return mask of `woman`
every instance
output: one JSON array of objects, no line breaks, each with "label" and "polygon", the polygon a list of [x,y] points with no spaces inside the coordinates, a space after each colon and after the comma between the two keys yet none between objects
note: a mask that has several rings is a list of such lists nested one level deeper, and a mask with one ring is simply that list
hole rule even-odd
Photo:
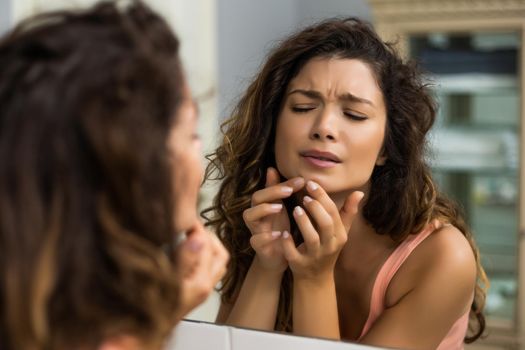
[{"label": "woman", "polygon": [[209,224],[216,230],[232,257],[222,287],[222,302],[217,319],[220,323],[270,330],[292,331],[296,334],[348,340],[385,347],[424,349],[458,349],[480,337],[484,329],[483,307],[485,295],[482,286],[486,281],[474,240],[455,204],[437,190],[424,157],[427,134],[437,116],[434,102],[415,67],[402,61],[391,46],[382,42],[370,26],[356,19],[327,21],[307,28],[285,40],[274,50],[240,101],[232,116],[223,126],[224,140],[212,156],[206,177],[222,179],[222,183],[215,199]]},{"label": "woman", "polygon": [[112,2],[101,3],[86,11],[49,13],[27,20],[5,36],[0,43],[0,319],[0,349],[160,349],[177,321],[206,297],[223,274],[228,257],[218,240],[204,230],[196,213],[197,197],[203,172],[200,163],[200,142],[197,135],[197,113],[186,83],[178,55],[179,43],[164,21],[138,0],[123,8]]}]

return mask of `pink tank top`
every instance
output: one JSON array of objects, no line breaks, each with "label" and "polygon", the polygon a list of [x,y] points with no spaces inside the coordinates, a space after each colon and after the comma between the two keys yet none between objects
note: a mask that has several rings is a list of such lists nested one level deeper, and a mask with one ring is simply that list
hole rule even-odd
[{"label": "pink tank top", "polygon": [[[400,267],[416,247],[435,230],[442,226],[439,222],[435,221],[435,223],[429,224],[423,231],[418,234],[409,236],[406,240],[401,243],[388,258],[381,268],[376,278],[372,291],[369,314],[360,336],[359,340],[366,335],[374,323],[385,309],[384,303],[386,292],[390,282]],[[449,350],[464,349],[463,342],[467,331],[469,318],[469,311],[468,311],[456,321],[438,347],[438,350]]]}]

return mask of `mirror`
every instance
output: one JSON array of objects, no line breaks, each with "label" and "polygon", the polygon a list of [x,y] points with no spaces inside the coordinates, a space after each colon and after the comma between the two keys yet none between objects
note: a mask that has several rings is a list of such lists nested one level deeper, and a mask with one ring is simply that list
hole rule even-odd
[{"label": "mirror", "polygon": [[[489,28],[481,22],[476,25],[466,26],[465,17],[460,16],[449,24],[434,17],[434,27],[428,28],[422,23],[399,14],[400,22],[392,21],[395,15],[385,10],[386,15],[376,21],[379,33],[399,34],[398,45],[405,54],[419,61],[433,87],[432,94],[440,106],[430,143],[432,175],[441,189],[463,207],[467,224],[474,232],[474,236],[481,251],[481,262],[496,287],[489,291],[485,314],[499,327],[513,329],[518,310],[519,258],[523,253],[516,250],[518,233],[522,220],[518,212],[520,197],[520,164],[519,153],[521,116],[520,105],[523,95],[520,85],[519,55],[521,43],[519,25],[505,24],[503,18],[498,29]],[[217,104],[219,121],[227,117],[263,63],[266,53],[290,33],[320,19],[347,14],[371,20],[371,7],[363,2],[327,3],[335,5],[332,14],[324,5],[322,11],[312,2],[301,2],[300,7],[293,3],[280,3],[274,9],[271,2],[263,5],[222,3],[217,7],[219,92]],[[209,320],[218,301],[216,294],[201,310],[196,310],[189,318]],[[272,26],[268,26],[266,14],[270,14]],[[379,1],[371,2],[379,8],[384,4]],[[279,169],[283,177],[287,177],[283,169]],[[500,233],[495,240],[494,232]],[[345,301],[338,300],[339,306]]]},{"label": "mirror", "polygon": [[[404,27],[395,21],[386,26],[383,22],[381,29],[401,34],[399,45],[407,54],[419,62],[433,84],[432,93],[440,107],[434,129],[430,135],[431,171],[436,184],[464,208],[467,225],[471,227],[482,255],[481,260],[494,286],[488,294],[485,310],[492,328],[515,333],[524,317],[523,293],[518,293],[524,279],[518,263],[525,253],[519,249],[518,232],[523,232],[525,220],[519,216],[524,197],[525,178],[521,170],[520,143],[525,131],[522,120],[525,77],[520,59],[524,39],[522,34],[525,22],[480,22],[478,28],[467,28],[464,17],[463,22],[451,21],[451,28],[439,21],[428,27],[420,21]],[[230,113],[264,61],[267,54],[279,41],[298,29],[327,18],[353,16],[372,22],[371,6],[377,5],[376,9],[389,2],[378,0],[328,0],[321,2],[314,0],[272,0],[260,3],[241,0],[177,2],[162,0],[145,0],[162,13],[175,28],[182,41],[182,56],[190,85],[200,107],[200,131],[206,155],[217,146],[219,125]],[[310,60],[294,78],[300,81],[295,91],[308,102],[288,102],[290,91],[282,103],[294,113],[305,114],[317,108],[328,94],[317,93],[315,78],[338,70],[337,57],[332,61],[324,60],[314,69]],[[369,277],[381,274],[383,263],[388,262],[401,244],[388,242],[377,235],[376,243],[385,245],[386,256],[361,275],[353,270],[354,291],[362,287],[374,296],[375,282]],[[385,109],[365,86],[366,73],[359,83],[357,91],[344,87],[346,100],[374,107],[372,116],[377,117]],[[219,306],[219,296],[216,292],[201,306],[186,317],[191,320],[214,323]],[[321,168],[330,163],[342,163],[337,156],[316,150],[307,150],[300,156]],[[359,108],[344,107],[345,123],[358,123],[371,118]],[[15,22],[29,13],[31,6],[11,6],[15,1],[7,1],[3,13],[12,13]],[[202,188],[200,209],[208,208],[217,189],[217,184],[207,184]],[[382,143],[378,148],[371,168],[382,167],[388,160],[388,155],[382,155]],[[343,299],[339,293],[337,302],[340,309],[347,310],[347,304],[358,293],[347,293]],[[333,139],[330,129],[318,129],[311,137]],[[276,159],[282,178],[291,178],[283,165],[287,162]],[[291,131],[285,134],[288,143],[301,130],[287,126]],[[43,0],[32,0],[34,8],[45,9]],[[10,20],[0,15],[0,33]],[[46,6],[61,6],[63,1],[48,1]],[[341,324],[352,322],[339,312]],[[307,65],[310,69],[306,79],[300,79]],[[344,280],[336,267],[334,279]],[[354,191],[357,186],[347,184],[345,191]],[[278,231],[277,236],[288,237],[287,231]],[[362,311],[368,315],[368,298]],[[406,4],[421,6],[422,2],[413,1]],[[360,71],[356,69],[350,76],[357,77]],[[363,253],[363,267],[369,263]],[[294,191],[303,190],[305,183]],[[367,72],[372,69],[364,64]],[[404,235],[401,240],[410,241]]]},{"label": "mirror", "polygon": [[[174,18],[175,25],[183,43],[182,54],[192,87],[199,103],[201,118],[201,137],[203,141],[205,154],[213,151],[217,143],[218,126],[229,114],[263,62],[266,55],[275,43],[303,26],[331,17],[355,16],[371,21],[372,17],[370,6],[365,0],[328,0],[321,3],[317,1],[273,0],[264,2],[235,0],[213,2],[197,1],[195,5],[183,5],[194,8],[190,11],[200,14],[190,21],[183,18]],[[218,293],[214,293],[204,304],[188,315],[186,319],[214,322],[220,302]],[[201,210],[209,206],[218,186],[207,183],[203,188],[201,195]],[[202,72],[211,72],[208,76]]]}]

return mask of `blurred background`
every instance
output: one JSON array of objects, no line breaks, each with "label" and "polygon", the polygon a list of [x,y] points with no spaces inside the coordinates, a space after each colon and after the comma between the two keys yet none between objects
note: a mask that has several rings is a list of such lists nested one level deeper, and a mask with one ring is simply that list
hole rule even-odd
[{"label": "blurred background", "polygon": [[[403,56],[417,59],[425,72],[440,106],[438,120],[431,136],[429,160],[441,189],[460,202],[479,245],[484,265],[491,281],[486,307],[488,316],[489,336],[471,349],[519,349],[525,336],[525,180],[523,142],[525,135],[525,107],[523,86],[525,82],[525,58],[522,50],[525,33],[525,0],[285,0],[144,0],[164,15],[181,39],[183,60],[193,92],[199,102],[201,115],[200,127],[206,154],[213,150],[218,138],[220,122],[225,119],[275,43],[303,26],[333,16],[355,16],[371,21],[384,39],[395,41]],[[0,0],[0,34],[4,32],[26,16],[45,10],[86,6],[97,2],[92,0]],[[192,313],[188,318],[209,321],[214,321],[219,299],[215,293],[207,303]],[[201,208],[209,205],[216,186],[209,184],[202,189]]]}]

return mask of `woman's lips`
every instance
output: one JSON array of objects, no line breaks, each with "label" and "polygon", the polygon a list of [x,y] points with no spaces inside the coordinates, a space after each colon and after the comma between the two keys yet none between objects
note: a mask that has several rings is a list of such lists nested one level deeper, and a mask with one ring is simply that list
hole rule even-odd
[{"label": "woman's lips", "polygon": [[323,168],[328,168],[335,167],[338,163],[334,161],[315,157],[311,156],[302,156],[303,159],[309,164],[316,167]]},{"label": "woman's lips", "polygon": [[330,152],[323,151],[314,149],[311,150],[300,152],[300,156],[309,164],[315,167],[324,168],[330,168],[335,166],[339,163],[341,163],[340,159],[334,154]]}]

